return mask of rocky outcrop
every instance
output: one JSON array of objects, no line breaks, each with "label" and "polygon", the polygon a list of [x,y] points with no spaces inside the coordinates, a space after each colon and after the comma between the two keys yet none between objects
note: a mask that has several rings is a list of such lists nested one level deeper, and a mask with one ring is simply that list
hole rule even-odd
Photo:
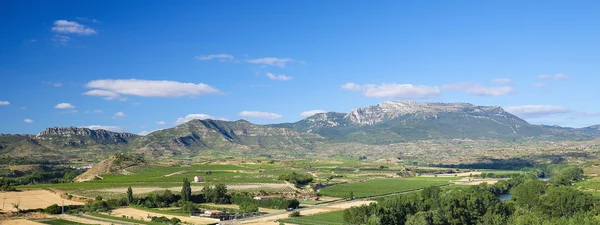
[{"label": "rocky outcrop", "polygon": [[53,127],[51,128],[47,128],[42,132],[35,136],[35,138],[40,139],[45,139],[54,136],[62,137],[83,136],[98,139],[112,140],[116,142],[134,138],[138,135],[127,133],[118,133],[100,129],[94,130],[88,128],[74,127]]},{"label": "rocky outcrop", "polygon": [[487,114],[490,116],[498,116],[506,118],[508,113],[498,106],[476,106],[472,104],[464,103],[450,103],[428,102],[402,101],[386,101],[375,106],[353,109],[344,117],[354,124],[361,125],[374,125],[385,121],[394,119],[409,114],[419,114],[426,116],[436,115],[440,113],[472,113]]}]

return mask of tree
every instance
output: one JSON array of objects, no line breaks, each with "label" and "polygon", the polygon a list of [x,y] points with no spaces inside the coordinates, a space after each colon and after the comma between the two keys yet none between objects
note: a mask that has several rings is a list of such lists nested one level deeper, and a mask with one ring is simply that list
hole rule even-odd
[{"label": "tree", "polygon": [[239,205],[239,210],[245,213],[254,212],[258,212],[258,209],[259,211],[258,205],[252,202],[245,202]]},{"label": "tree", "polygon": [[130,204],[134,202],[133,192],[131,186],[129,186],[127,190],[127,199]]},{"label": "tree", "polygon": [[183,181],[183,186],[181,192],[181,199],[185,202],[186,202],[190,201],[192,192],[191,187],[190,181],[186,178],[184,178]]},{"label": "tree", "polygon": [[541,207],[541,204],[539,196],[544,195],[545,191],[546,193],[547,186],[544,181],[534,180],[533,181],[529,181],[517,186],[510,191],[515,202],[525,211],[530,212],[535,208]]},{"label": "tree", "polygon": [[349,199],[352,200],[354,199],[354,196],[353,191],[350,191],[349,195]]}]

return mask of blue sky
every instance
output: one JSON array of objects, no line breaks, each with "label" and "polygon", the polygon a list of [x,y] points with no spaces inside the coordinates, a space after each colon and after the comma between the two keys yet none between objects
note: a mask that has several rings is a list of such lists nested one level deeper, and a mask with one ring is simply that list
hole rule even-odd
[{"label": "blue sky", "polygon": [[1,1],[0,6],[0,76],[0,133],[37,133],[50,126],[74,126],[100,128],[137,133],[171,127],[190,118],[222,118],[230,120],[245,119],[260,124],[298,121],[315,110],[344,112],[390,100],[405,100],[473,103],[479,105],[499,105],[533,123],[579,127],[600,124],[600,107],[597,103],[599,76],[600,3],[593,1],[383,1],[369,4],[365,1],[180,1],[165,5],[137,1]]}]

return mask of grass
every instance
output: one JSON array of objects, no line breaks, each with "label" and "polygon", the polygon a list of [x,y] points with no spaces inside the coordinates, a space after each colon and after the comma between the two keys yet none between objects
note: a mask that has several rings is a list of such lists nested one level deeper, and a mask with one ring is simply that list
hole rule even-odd
[{"label": "grass", "polygon": [[85,225],[85,224],[61,219],[55,219],[51,220],[38,221],[36,221],[43,224],[56,225]]},{"label": "grass", "polygon": [[382,179],[337,185],[321,189],[319,193],[328,196],[346,198],[350,197],[350,192],[353,192],[354,197],[362,198],[402,192],[416,190],[431,186],[441,186],[449,184],[447,181],[435,180],[416,179],[412,178],[408,179],[401,179]]},{"label": "grass", "polygon": [[[237,168],[241,171],[247,170],[247,168],[231,165],[203,165],[202,167],[198,166],[184,167],[158,167],[154,166],[133,168],[128,171],[134,174],[127,175],[119,174],[108,174],[102,175],[103,179],[86,182],[76,183],[47,184],[20,186],[18,188],[26,189],[37,188],[54,188],[66,191],[90,190],[133,186],[134,187],[176,187],[181,185],[184,178],[192,179],[196,175],[203,176],[205,183],[192,183],[192,185],[197,185],[202,186],[206,183],[213,184],[219,183],[230,184],[261,183],[284,183],[278,179],[279,175],[293,172],[296,170],[282,170],[278,169],[266,170],[262,172],[255,171],[243,172],[225,171],[225,169],[232,170]],[[217,171],[213,170],[212,175],[205,175],[204,172],[187,172],[166,177],[165,175],[181,171],[189,171],[198,169],[203,168],[222,169]]]},{"label": "grass", "polygon": [[301,225],[343,225],[343,211],[337,211],[331,212],[318,214],[307,216],[302,216],[293,218],[283,219],[279,220],[279,222],[296,224]]},{"label": "grass", "polygon": [[94,217],[102,218],[106,219],[119,221],[132,223],[150,225],[160,225],[160,223],[150,222],[139,220],[127,218],[111,216],[103,214],[97,213],[92,213],[88,214]]}]

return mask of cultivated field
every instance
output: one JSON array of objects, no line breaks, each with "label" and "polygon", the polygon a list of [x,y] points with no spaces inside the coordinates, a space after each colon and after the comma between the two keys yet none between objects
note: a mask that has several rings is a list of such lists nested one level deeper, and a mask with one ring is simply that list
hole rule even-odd
[{"label": "cultivated field", "polygon": [[5,198],[5,204],[2,209],[2,211],[11,211],[15,212],[18,210],[13,207],[13,204],[18,204],[20,209],[25,210],[32,209],[45,208],[51,205],[55,204],[62,205],[64,202],[64,205],[83,205],[83,203],[60,198],[61,197],[49,191],[45,190],[29,190],[31,191],[13,192],[5,192],[0,194]]},{"label": "cultivated field", "polygon": [[375,196],[389,194],[416,190],[431,186],[440,186],[450,184],[446,179],[446,181],[438,179],[428,180],[421,178],[414,179],[406,178],[396,178],[394,179],[383,179],[337,185],[321,189],[318,193],[328,196],[346,198],[350,197],[350,193],[352,192],[354,197],[358,198]]},{"label": "cultivated field", "polygon": [[294,218],[282,219],[278,221],[285,223],[290,223],[300,225],[344,225],[343,220],[343,211],[336,211],[332,212],[316,214],[308,216],[303,216]]}]

